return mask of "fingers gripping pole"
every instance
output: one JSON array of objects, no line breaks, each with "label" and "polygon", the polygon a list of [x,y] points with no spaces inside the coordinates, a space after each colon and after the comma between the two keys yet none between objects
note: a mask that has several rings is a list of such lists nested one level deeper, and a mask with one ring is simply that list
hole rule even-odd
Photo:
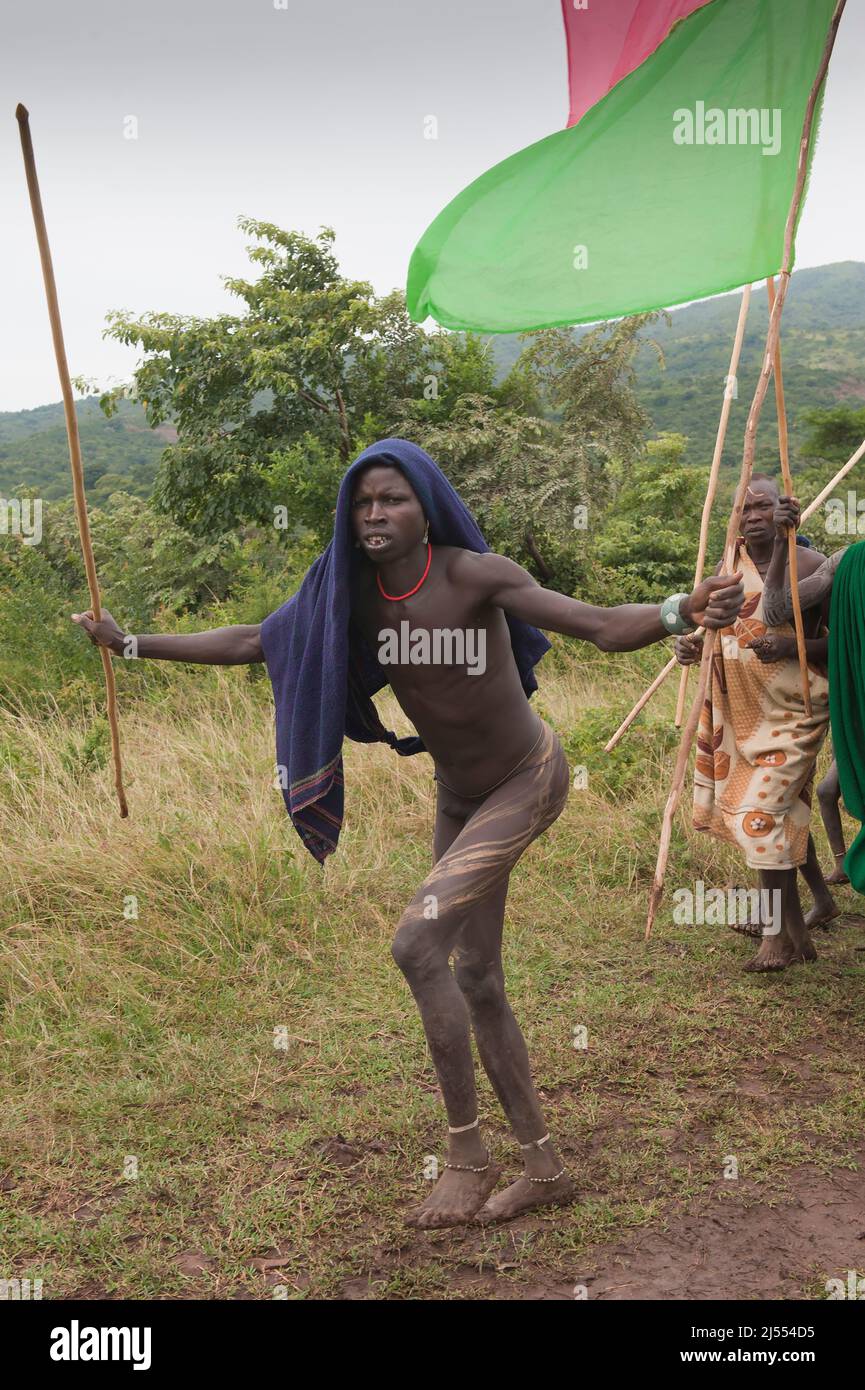
[{"label": "fingers gripping pole", "polygon": [[[38,244],[55,354],[62,393],[71,467],[77,522],[94,620],[98,622],[101,616],[100,596],[91,540],[84,486],[79,434],[62,330],[55,280],[36,170],[27,109],[20,102],[16,109],[28,188]],[[128,808],[123,788],[114,676],[110,653],[106,647],[100,646],[107,696],[107,714],[110,728],[115,782],[121,817],[128,816]]]}]

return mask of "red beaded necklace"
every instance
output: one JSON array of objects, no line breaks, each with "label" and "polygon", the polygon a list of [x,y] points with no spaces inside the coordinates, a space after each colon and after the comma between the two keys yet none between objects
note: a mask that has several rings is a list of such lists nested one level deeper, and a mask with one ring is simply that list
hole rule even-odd
[{"label": "red beaded necklace", "polygon": [[382,596],[389,601],[400,601],[409,597],[418,591],[426,579],[430,569],[432,548],[429,540],[427,543],[428,553],[426,565],[424,572],[419,582],[411,589],[404,594],[395,596],[389,594],[384,590],[379,572],[376,572],[376,577],[379,590]]}]

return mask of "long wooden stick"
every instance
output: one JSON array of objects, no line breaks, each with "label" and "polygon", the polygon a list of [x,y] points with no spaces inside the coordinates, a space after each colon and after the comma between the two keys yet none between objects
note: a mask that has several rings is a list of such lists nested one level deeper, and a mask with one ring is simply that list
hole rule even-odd
[{"label": "long wooden stick", "polygon": [[607,754],[612,751],[621,739],[627,730],[667,677],[678,664],[675,654],[640,698],[626,718],[618,728],[605,746],[604,750]]},{"label": "long wooden stick", "polygon": [[[788,553],[788,563],[795,630],[805,713],[809,719],[812,715],[809,673],[798,581],[798,548],[795,529],[791,527],[787,531]],[[779,450],[785,495],[793,496],[793,487],[789,461],[789,449],[786,408],[783,381],[780,337],[775,351],[774,374]],[[774,276],[766,279],[770,309],[774,302],[776,295]]]},{"label": "long wooden stick", "polygon": [[[828,40],[816,81],[809,98],[800,146],[799,167],[793,201],[801,203],[801,193],[807,168],[807,156],[814,113],[820,87],[825,77],[846,0],[839,0],[830,25]],[[673,658],[662,670],[606,745],[605,751],[611,751],[616,745],[638,714],[677,664]],[[857,453],[815,500],[807,516],[811,515],[861,457],[861,451]],[[789,280],[789,260],[797,212],[791,223],[789,216],[785,237],[784,265],[788,268],[780,273]],[[806,519],[806,513],[800,519],[800,526]]]},{"label": "long wooden stick", "polygon": [[[797,175],[786,224],[780,285],[771,309],[763,363],[746,425],[742,467],[735,500],[728,525],[724,555],[724,572],[731,572],[737,549],[737,540],[744,501],[753,470],[758,426],[773,369],[780,336],[781,319],[789,285],[793,241],[804,192],[815,111],[821,87],[824,82],[846,0],[838,0],[819,67],[807,103],[800,145]],[[664,816],[654,879],[650,895],[645,934],[648,941],[662,895],[674,816],[680,800],[693,739],[712,669],[715,638],[714,632],[709,632],[704,640],[699,690],[681,740],[671,789]]]},{"label": "long wooden stick", "polygon": [[[703,578],[711,514],[714,503],[721,461],[736,384],[739,361],[750,303],[752,287],[749,283],[743,290],[722,407],[701,521],[701,525],[693,588],[697,587]],[[683,666],[681,673],[675,721],[676,727],[681,727],[690,667]]]},{"label": "long wooden stick", "polygon": [[[704,639],[698,692],[681,738],[670,791],[664,813],[654,880],[650,894],[645,933],[646,941],[650,937],[655,916],[662,896],[674,818],[680,802],[692,746],[712,668],[716,636],[714,631],[709,631]],[[741,474],[725,540],[723,572],[730,573],[736,554],[740,521],[745,498],[753,470],[757,429],[774,363],[774,355],[786,291],[786,280],[775,300],[771,313],[763,364],[747,421]]]},{"label": "long wooden stick", "polygon": [[802,514],[800,520],[800,526],[814,514],[840,483],[865,454],[865,440],[851,458],[823,489]]},{"label": "long wooden stick", "polygon": [[[675,668],[678,664],[674,655],[641,697],[629,714],[605,746],[605,752],[611,752],[641,711]],[[865,440],[847,462],[802,513],[800,520],[800,527],[813,515],[865,455]],[[696,635],[701,635],[704,629],[697,629]]]},{"label": "long wooden stick", "polygon": [[[94,620],[98,622],[101,617],[100,595],[92,547],[86,502],[78,427],[63,337],[55,279],[36,170],[27,109],[19,103],[16,110],[28,187],[40,256],[55,354],[62,392],[78,527]],[[110,728],[115,782],[121,817],[128,816],[128,808],[123,788],[114,676],[109,648],[100,646],[107,696],[107,714]]]}]

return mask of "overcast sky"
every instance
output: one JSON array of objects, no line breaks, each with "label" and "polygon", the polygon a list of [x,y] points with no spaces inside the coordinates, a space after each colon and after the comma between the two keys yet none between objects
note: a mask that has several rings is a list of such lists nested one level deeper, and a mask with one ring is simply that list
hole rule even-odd
[{"label": "overcast sky", "polygon": [[[242,214],[313,234],[324,223],[336,228],[338,257],[346,275],[370,280],[379,293],[404,284],[408,259],[421,232],[451,196],[495,162],[566,124],[568,106],[564,37],[559,0],[181,0],[41,0],[36,5],[19,2],[4,13],[0,79],[6,113],[0,133],[2,364],[0,410],[31,408],[60,398],[14,110],[20,100],[28,109],[59,294],[70,370],[105,385],[129,378],[138,353],[101,338],[108,309],[157,310],[196,315],[236,312],[239,302],[224,291],[219,275],[246,275],[251,269],[235,219]],[[865,257],[865,185],[862,150],[865,0],[849,0],[829,78],[821,136],[798,240],[798,267]],[[424,139],[424,117],[438,118],[438,140]],[[131,116],[137,121],[138,139],[124,138]]]}]

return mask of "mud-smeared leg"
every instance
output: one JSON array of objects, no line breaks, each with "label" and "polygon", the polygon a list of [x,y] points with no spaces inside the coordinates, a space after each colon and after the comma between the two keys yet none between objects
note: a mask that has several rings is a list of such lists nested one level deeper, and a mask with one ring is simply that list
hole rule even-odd
[{"label": "mud-smeared leg", "polygon": [[820,927],[827,927],[830,922],[839,916],[839,911],[830,892],[819,862],[813,836],[809,835],[808,842],[808,854],[805,864],[800,867],[800,871],[811,891],[814,900],[813,905],[804,918],[806,927],[811,930]]},{"label": "mud-smeared leg", "polygon": [[816,952],[805,924],[798,895],[797,870],[760,870],[761,889],[770,895],[769,900],[773,905],[774,924],[764,935],[758,953],[743,967],[746,972],[758,973],[783,970],[793,964],[816,959]]},{"label": "mud-smeared leg", "polygon": [[840,812],[841,789],[837,763],[834,759],[827,774],[818,786],[817,792],[821,815],[834,859],[834,868],[826,880],[827,884],[835,886],[850,883],[843,866],[846,855],[846,849]]}]

